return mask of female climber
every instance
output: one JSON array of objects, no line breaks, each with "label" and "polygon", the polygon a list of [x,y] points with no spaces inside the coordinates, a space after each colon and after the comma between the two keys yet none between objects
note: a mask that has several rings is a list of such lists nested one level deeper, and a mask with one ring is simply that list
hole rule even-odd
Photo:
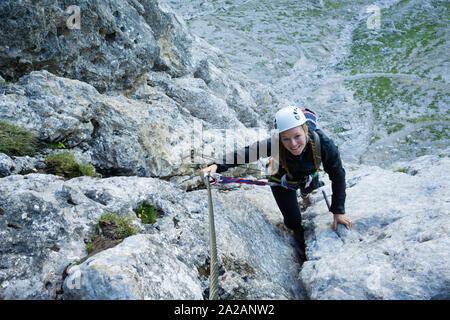
[{"label": "female climber", "polygon": [[[345,173],[337,146],[321,130],[316,128],[314,121],[307,121],[306,116],[312,115],[315,120],[314,113],[308,109],[302,110],[294,106],[288,106],[278,111],[275,116],[275,127],[278,131],[278,152],[279,164],[277,170],[269,179],[274,182],[279,182],[282,186],[271,186],[271,190],[278,206],[284,218],[284,225],[293,231],[296,239],[304,251],[304,230],[301,223],[300,209],[295,189],[286,187],[293,184],[300,188],[304,207],[310,204],[309,193],[321,186],[317,173],[321,162],[332,183],[332,203],[329,210],[333,213],[333,228],[336,230],[338,224],[343,224],[348,230],[352,229],[354,223],[345,213],[344,207],[346,194]],[[199,174],[203,178],[205,173],[219,173],[236,166],[237,152],[234,152],[234,163],[220,164],[214,163],[200,170]],[[267,143],[268,156],[275,156],[270,154],[271,146],[271,139],[256,144]],[[249,148],[247,145],[245,152],[245,164],[249,158]],[[257,150],[261,150],[258,145]]]}]

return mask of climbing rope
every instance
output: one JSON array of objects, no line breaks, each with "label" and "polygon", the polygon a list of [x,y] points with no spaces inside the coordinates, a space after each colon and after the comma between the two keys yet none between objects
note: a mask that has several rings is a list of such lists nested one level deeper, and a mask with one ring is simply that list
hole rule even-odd
[{"label": "climbing rope", "polygon": [[[217,173],[211,174],[210,172],[206,172],[203,177],[205,183],[207,187],[208,193],[209,221],[210,254],[210,285],[209,300],[218,300],[218,265],[217,252],[215,228],[213,207],[211,189],[211,185],[214,185],[218,183],[223,184],[236,183],[258,185],[281,186],[296,191],[299,185],[298,184],[288,183],[283,176],[280,183],[271,182],[267,181],[246,179],[223,176]],[[210,177],[212,181],[209,180]]]},{"label": "climbing rope", "polygon": [[209,225],[210,247],[210,285],[209,300],[218,300],[218,269],[217,254],[216,241],[215,228],[213,207],[211,191],[210,182],[208,177],[210,177],[208,172],[203,177],[207,186],[208,192],[209,219]]},{"label": "climbing rope", "polygon": [[[295,190],[296,185],[292,184],[287,184],[287,182],[283,181],[284,184],[278,184],[278,183],[255,180],[228,177],[215,173],[212,175],[208,172],[204,174],[203,178],[207,187],[208,193],[209,221],[210,254],[210,285],[209,300],[218,300],[218,265],[216,239],[214,217],[212,198],[211,189],[211,185],[214,185],[218,183],[224,184],[235,183],[240,183],[258,185],[270,185],[283,186],[290,189]],[[212,177],[212,181],[208,180]]]},{"label": "climbing rope", "polygon": [[290,183],[282,179],[281,183],[277,183],[268,181],[258,180],[247,179],[227,177],[228,176],[223,176],[217,173],[214,173],[214,174],[210,176],[213,180],[210,185],[214,185],[218,183],[221,184],[237,183],[244,184],[258,185],[262,186],[266,185],[273,186],[280,186],[296,191],[299,186],[299,184],[294,183]]}]

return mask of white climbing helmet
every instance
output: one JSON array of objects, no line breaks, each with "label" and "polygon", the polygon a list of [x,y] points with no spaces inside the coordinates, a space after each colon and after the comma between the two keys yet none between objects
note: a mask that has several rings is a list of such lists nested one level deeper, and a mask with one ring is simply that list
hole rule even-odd
[{"label": "white climbing helmet", "polygon": [[307,120],[303,112],[298,108],[294,106],[288,106],[281,109],[275,114],[275,129],[278,129],[279,133],[283,132],[290,129],[304,124]]}]

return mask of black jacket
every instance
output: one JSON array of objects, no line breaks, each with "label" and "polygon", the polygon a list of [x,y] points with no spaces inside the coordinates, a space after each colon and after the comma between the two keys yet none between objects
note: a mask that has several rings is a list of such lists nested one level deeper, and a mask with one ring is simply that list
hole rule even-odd
[{"label": "black jacket", "polygon": [[[339,152],[337,147],[321,130],[317,130],[321,144],[321,155],[323,167],[332,182],[332,202],[330,211],[335,214],[341,214],[345,213],[345,202],[346,194],[345,189],[346,185],[345,180],[345,171],[342,165]],[[301,154],[296,157],[287,151],[286,161],[291,174],[293,175],[294,181],[301,181],[307,176],[314,173],[316,170],[314,166],[313,155],[310,142]],[[237,166],[237,156],[238,152],[234,152],[234,164],[222,164],[215,163],[218,167],[217,172],[220,173],[225,171],[229,168]],[[269,139],[256,143],[257,157],[259,159],[259,145],[263,143],[267,144],[267,156],[271,156],[270,152],[271,148],[271,140]],[[282,176],[287,172],[281,165],[276,175],[278,177]],[[249,145],[245,149],[245,163],[249,163]]]}]

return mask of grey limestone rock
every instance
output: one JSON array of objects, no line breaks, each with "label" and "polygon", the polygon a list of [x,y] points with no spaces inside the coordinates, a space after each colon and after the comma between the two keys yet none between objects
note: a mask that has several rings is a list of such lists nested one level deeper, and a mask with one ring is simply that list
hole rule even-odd
[{"label": "grey limestone rock", "polygon": [[[0,179],[0,233],[2,264],[0,271],[0,297],[7,299],[203,299],[209,286],[208,275],[209,253],[207,196],[205,191],[185,192],[171,183],[151,178],[127,177],[116,177],[104,179],[81,177],[65,181],[56,176],[40,174],[29,174],[24,176],[13,175]],[[282,299],[297,299],[305,296],[303,290],[296,278],[299,267],[290,234],[276,227],[281,218],[266,188],[262,196],[267,201],[260,201],[261,194],[251,189],[244,193],[236,191],[232,194],[221,195],[215,189],[214,194],[218,253],[222,271],[220,277],[221,297],[232,299],[240,298],[257,299],[271,298]],[[86,256],[84,240],[88,238],[99,217],[105,212],[115,212],[122,216],[132,219],[132,224],[138,228],[139,234],[125,239],[121,244],[92,256],[79,265],[68,266]],[[150,203],[163,213],[153,226],[142,224],[133,210],[144,202]],[[268,218],[276,221],[275,225],[266,222]]]},{"label": "grey limestone rock", "polygon": [[376,167],[362,166],[347,173],[348,180],[346,212],[355,222],[354,228],[350,231],[340,224],[336,232],[331,229],[332,218],[327,210],[321,194],[315,195],[316,205],[304,214],[304,222],[307,232],[308,260],[303,266],[300,276],[310,299],[433,299],[449,297],[450,287],[450,273],[448,267],[450,260],[448,248],[450,244],[450,225],[449,184],[448,179],[442,179],[439,173],[449,171],[450,159],[448,155],[444,157],[434,156],[421,157],[407,165],[416,169],[415,176],[401,172],[394,172]]}]

